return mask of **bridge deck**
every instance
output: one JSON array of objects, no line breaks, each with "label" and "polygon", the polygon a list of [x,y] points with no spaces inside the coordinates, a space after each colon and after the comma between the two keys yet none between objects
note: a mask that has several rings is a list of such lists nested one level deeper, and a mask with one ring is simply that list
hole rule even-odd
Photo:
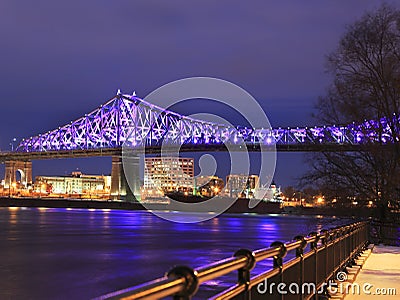
[{"label": "bridge deck", "polygon": [[[92,157],[96,157],[120,155],[122,154],[122,147],[116,148],[105,148],[82,150],[63,150],[53,151],[31,152],[0,152],[0,161],[3,162],[9,160],[29,160],[46,159],[69,158]],[[347,152],[360,150],[360,145],[338,144],[325,145],[311,144],[296,144],[294,145],[276,145],[276,148],[272,147],[264,147],[262,151],[271,151],[275,150],[281,152],[316,152],[320,151],[329,152],[333,151],[338,152]],[[183,145],[180,149],[180,152],[214,152],[227,151],[227,148],[223,145],[209,145],[187,146]],[[160,147],[150,146],[143,149],[132,149],[132,152],[151,154],[158,154],[162,151]],[[245,148],[245,147],[234,146],[229,150],[238,151],[260,152],[260,148],[259,145],[250,145]],[[175,152],[177,148],[175,147],[168,148],[164,146],[163,151],[168,152],[168,151]]]}]

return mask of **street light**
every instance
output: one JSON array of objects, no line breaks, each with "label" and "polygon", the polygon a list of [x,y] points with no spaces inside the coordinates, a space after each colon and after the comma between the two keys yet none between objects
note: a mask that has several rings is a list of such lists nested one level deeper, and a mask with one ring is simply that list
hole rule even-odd
[{"label": "street light", "polygon": [[11,151],[14,151],[14,143],[18,140],[14,137],[9,145],[11,146]]},{"label": "street light", "polygon": [[[302,204],[302,192],[300,191],[296,192],[294,192],[292,196],[295,197],[296,194],[299,194],[299,198],[295,198],[296,202],[299,201],[301,206]],[[292,201],[294,199],[293,197]]]}]

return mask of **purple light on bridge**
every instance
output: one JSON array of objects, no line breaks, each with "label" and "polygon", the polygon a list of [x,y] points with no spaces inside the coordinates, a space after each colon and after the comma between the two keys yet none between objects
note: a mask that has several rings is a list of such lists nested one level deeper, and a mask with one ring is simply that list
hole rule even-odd
[{"label": "purple light on bridge", "polygon": [[[119,94],[111,100],[97,109],[77,120],[49,132],[22,140],[16,150],[20,152],[38,152],[63,150],[113,148],[120,147],[126,142],[131,142],[132,147],[139,147],[147,145],[157,145],[161,142],[175,144],[216,144],[220,143],[233,144],[239,144],[239,139],[249,145],[264,143],[268,145],[278,144],[283,145],[312,144],[344,144],[359,144],[364,142],[367,137],[373,142],[379,142],[377,130],[379,130],[382,142],[399,141],[399,117],[383,118],[377,122],[373,120],[365,121],[358,125],[354,123],[347,126],[318,126],[310,128],[260,129],[227,126],[194,119],[171,112],[146,102],[138,98]],[[392,133],[392,127],[396,128],[396,132]],[[388,123],[398,124],[393,126]],[[132,132],[132,137],[128,134]]]}]

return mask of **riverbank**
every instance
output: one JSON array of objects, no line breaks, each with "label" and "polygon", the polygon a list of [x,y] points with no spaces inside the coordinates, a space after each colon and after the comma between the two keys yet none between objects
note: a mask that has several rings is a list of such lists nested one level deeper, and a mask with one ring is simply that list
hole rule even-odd
[{"label": "riverbank", "polygon": [[211,212],[222,212],[238,214],[241,213],[268,214],[278,214],[282,212],[278,203],[272,203],[264,202],[251,209],[248,206],[248,201],[238,200],[231,204],[232,199],[222,199],[212,205],[199,207],[192,203],[194,205],[178,201],[171,203],[166,202],[165,199],[159,199],[159,201],[149,202],[142,204],[138,202],[129,202],[106,200],[70,199],[52,198],[0,198],[0,207],[36,207],[59,208],[103,209],[141,210],[170,211],[202,212],[206,213]]},{"label": "riverbank", "polygon": [[377,218],[378,214],[377,210],[373,208],[363,207],[302,207],[298,206],[291,209],[284,208],[284,213],[296,215],[311,215],[334,216],[351,217],[360,218]]},{"label": "riverbank", "polygon": [[[47,198],[8,198],[4,197],[0,199],[0,207],[36,207],[59,208],[70,208],[93,209],[111,209],[134,210],[165,210],[167,204],[157,203],[145,203],[146,207],[137,202],[128,202],[105,200],[73,199]],[[289,211],[266,208],[264,214],[273,213],[277,214],[300,215],[316,215],[327,216],[348,217],[363,218],[374,217],[374,210],[366,208],[343,208],[305,207],[293,211]],[[244,213],[248,212],[261,213],[258,211],[247,211],[243,205],[235,205],[228,210],[227,213]]]},{"label": "riverbank", "polygon": [[111,209],[134,210],[144,210],[145,208],[139,203],[115,201],[108,201],[72,199],[46,198],[0,198],[0,207],[36,207],[59,208],[71,208],[94,209]]}]

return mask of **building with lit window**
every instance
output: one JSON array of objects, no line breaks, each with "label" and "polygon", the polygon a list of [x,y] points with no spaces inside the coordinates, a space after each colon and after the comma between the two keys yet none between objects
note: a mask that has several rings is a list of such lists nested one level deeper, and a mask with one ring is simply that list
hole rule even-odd
[{"label": "building with lit window", "polygon": [[256,175],[233,174],[232,174],[231,174],[226,177],[226,186],[225,193],[231,197],[244,197],[253,198],[255,190],[259,188],[259,177]]},{"label": "building with lit window", "polygon": [[222,192],[223,192],[224,186],[224,180],[216,176],[200,176],[195,178],[196,194],[198,195],[208,197],[212,197],[218,195]]},{"label": "building with lit window", "polygon": [[111,185],[111,176],[95,175],[86,175],[79,172],[74,172],[69,176],[37,176],[35,179],[34,192],[38,193],[59,194],[94,194],[98,193],[100,194],[109,193]]},{"label": "building with lit window", "polygon": [[144,180],[144,192],[150,194],[154,193],[185,192],[192,192],[194,187],[194,158],[162,157],[145,157]]}]

